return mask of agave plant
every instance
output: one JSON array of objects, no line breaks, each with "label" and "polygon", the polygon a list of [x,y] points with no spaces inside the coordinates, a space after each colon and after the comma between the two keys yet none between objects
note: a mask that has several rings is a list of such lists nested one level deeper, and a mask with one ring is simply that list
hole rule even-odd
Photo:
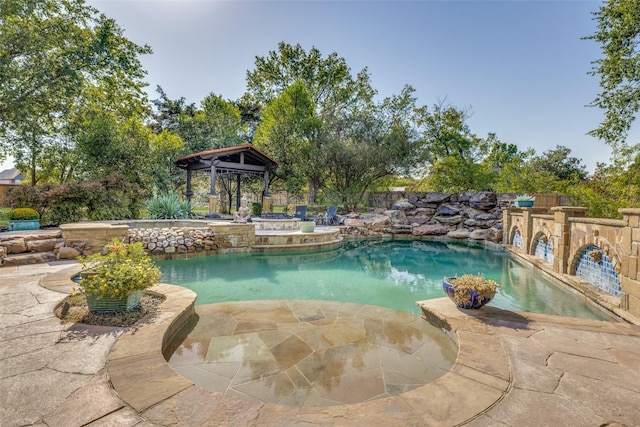
[{"label": "agave plant", "polygon": [[176,193],[168,193],[156,196],[148,200],[146,207],[147,207],[148,215],[150,219],[187,219],[192,217],[192,210],[190,202],[182,199]]}]

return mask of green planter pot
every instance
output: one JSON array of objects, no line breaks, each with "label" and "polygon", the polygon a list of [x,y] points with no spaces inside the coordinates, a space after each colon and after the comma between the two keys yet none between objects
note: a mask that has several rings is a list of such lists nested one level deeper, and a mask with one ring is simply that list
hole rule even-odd
[{"label": "green planter pot", "polygon": [[37,230],[40,228],[40,224],[39,220],[11,220],[9,223],[9,231],[32,230]]},{"label": "green planter pot", "polygon": [[514,201],[514,205],[517,207],[533,207],[534,203],[534,201],[516,201],[518,200]]},{"label": "green planter pot", "polygon": [[316,225],[314,221],[300,221],[299,224],[299,228],[300,232],[305,233],[310,233],[314,232],[315,228],[315,224]]},{"label": "green planter pot", "polygon": [[137,291],[133,291],[126,295],[121,297],[99,297],[92,295],[86,295],[87,303],[90,311],[94,313],[104,313],[128,311],[134,308],[140,304],[140,301],[143,291],[138,289]]}]

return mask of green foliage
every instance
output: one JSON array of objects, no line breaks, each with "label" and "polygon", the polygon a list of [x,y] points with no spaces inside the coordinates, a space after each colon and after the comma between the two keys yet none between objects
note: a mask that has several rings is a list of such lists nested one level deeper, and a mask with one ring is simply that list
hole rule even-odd
[{"label": "green foliage", "polygon": [[125,244],[114,238],[112,242],[106,246],[107,255],[95,254],[79,258],[79,260],[83,266],[83,270],[87,272],[79,283],[82,294],[100,297],[121,297],[132,291],[145,289],[157,283],[162,275],[161,270],[154,264],[145,251],[141,242],[130,244]]},{"label": "green foliage", "polygon": [[190,109],[178,115],[174,132],[184,140],[186,152],[193,153],[232,146],[242,144],[243,126],[239,109],[231,103],[222,99],[221,96],[211,93],[201,102],[201,109],[197,110]]},{"label": "green foliage", "polygon": [[[263,112],[264,125],[256,131],[255,140],[259,143],[278,143],[276,135],[286,136],[286,142],[274,148],[274,152],[288,156],[304,156],[298,163],[293,157],[284,158],[282,171],[278,172],[280,177],[286,175],[289,188],[300,189],[306,183],[310,204],[314,202],[326,170],[323,165],[324,157],[324,147],[330,142],[335,127],[343,114],[349,115],[355,110],[368,108],[371,104],[375,91],[371,86],[368,73],[365,68],[354,78],[344,59],[333,53],[325,57],[314,47],[307,52],[299,45],[292,46],[283,42],[279,44],[278,51],[270,51],[266,57],[257,57],[254,70],[247,72],[247,90],[242,101],[245,105],[267,106]],[[286,148],[292,143],[291,150]]]},{"label": "green foliage", "polygon": [[616,148],[619,144],[623,144],[640,105],[640,94],[637,87],[640,82],[640,3],[636,0],[607,0],[594,15],[594,19],[597,23],[597,32],[585,39],[594,40],[600,44],[603,57],[595,61],[591,74],[600,78],[600,86],[602,91],[591,104],[605,110],[605,120],[594,130],[590,133]]},{"label": "green foliage", "polygon": [[73,167],[69,158],[73,145],[72,140],[78,128],[79,111],[89,104],[97,105],[101,111],[116,111],[121,115],[141,114],[147,98],[143,92],[145,72],[137,56],[152,52],[149,47],[136,45],[124,37],[122,29],[113,21],[80,0],[59,1],[55,0],[30,1],[26,0],[3,0],[0,5],[0,157],[11,153],[22,168],[29,173],[32,185],[54,173],[66,178]]},{"label": "green foliage", "polygon": [[15,208],[8,212],[7,217],[11,220],[35,220],[39,219],[39,215],[37,211],[31,208]]},{"label": "green foliage", "polygon": [[91,220],[103,220],[134,219],[140,217],[140,213],[143,207],[144,192],[137,184],[128,182],[120,173],[114,172],[100,181],[90,181],[83,184],[93,196],[87,200],[87,217]]},{"label": "green foliage", "polygon": [[322,123],[314,117],[314,106],[311,102],[310,95],[301,82],[296,82],[265,107],[262,113],[262,120],[257,129],[254,138],[255,146],[279,162],[276,175],[284,184],[284,188],[291,193],[299,193],[303,187],[311,180],[317,181],[322,170],[321,163],[317,161],[320,154],[314,139],[318,132]]},{"label": "green foliage", "polygon": [[536,198],[527,194],[523,194],[518,196],[513,200],[518,201],[526,201],[524,202],[534,201],[535,199]]},{"label": "green foliage", "polygon": [[186,200],[181,199],[180,196],[175,193],[166,193],[149,199],[146,206],[147,211],[150,219],[189,219],[192,215],[192,211],[190,203]]},{"label": "green foliage", "polygon": [[14,207],[37,207],[41,215],[43,213],[42,209],[47,207],[48,203],[43,194],[49,189],[48,185],[36,187],[29,185],[20,185],[20,186],[11,188],[8,192],[7,200],[10,205]]},{"label": "green foliage", "polygon": [[592,184],[581,184],[570,186],[566,189],[565,193],[572,198],[575,205],[580,206],[587,207],[586,215],[589,217],[600,218],[620,218],[619,208],[624,207],[619,200],[613,199],[604,195],[596,190]]},{"label": "green foliage", "polygon": [[100,220],[130,219],[137,218],[142,207],[140,201],[143,197],[143,192],[139,187],[124,180],[120,174],[115,173],[102,180],[78,182],[72,181],[56,186],[49,185],[35,186],[20,186],[9,193],[8,200],[15,206],[31,205],[40,212],[41,220],[44,224],[57,225],[64,223],[77,222],[85,219]]},{"label": "green foliage", "polygon": [[254,216],[259,216],[262,214],[263,208],[263,204],[258,202],[254,202],[256,203],[252,203],[251,208],[251,215]]},{"label": "green foliage", "polygon": [[477,191],[489,189],[494,179],[494,174],[487,170],[483,164],[468,161],[461,157],[452,155],[436,162],[430,169],[426,181],[427,188],[437,191],[452,193],[457,193],[465,191]]}]

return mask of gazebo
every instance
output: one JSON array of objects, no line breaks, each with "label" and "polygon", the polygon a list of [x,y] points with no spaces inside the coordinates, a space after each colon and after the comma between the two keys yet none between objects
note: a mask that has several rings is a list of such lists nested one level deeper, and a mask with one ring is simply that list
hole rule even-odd
[{"label": "gazebo", "polygon": [[236,208],[240,208],[240,179],[242,175],[250,175],[262,177],[264,181],[263,200],[263,211],[270,211],[269,182],[269,174],[273,172],[279,163],[255,148],[250,144],[205,151],[182,157],[175,162],[176,166],[187,171],[186,196],[190,202],[192,194],[191,182],[192,172],[205,172],[210,174],[209,215],[215,215],[219,198],[215,185],[217,175],[236,175],[237,179],[236,192]]}]

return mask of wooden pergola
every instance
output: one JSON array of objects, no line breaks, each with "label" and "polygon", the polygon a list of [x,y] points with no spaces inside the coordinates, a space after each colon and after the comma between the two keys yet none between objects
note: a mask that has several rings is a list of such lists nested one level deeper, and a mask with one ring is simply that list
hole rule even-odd
[{"label": "wooden pergola", "polygon": [[187,171],[186,196],[190,202],[192,194],[191,181],[193,171],[210,173],[209,214],[215,214],[217,204],[219,196],[215,189],[216,177],[220,175],[236,175],[237,179],[236,191],[237,195],[236,208],[240,208],[240,179],[242,175],[250,175],[262,177],[264,181],[263,200],[263,209],[268,210],[270,206],[269,189],[269,174],[273,172],[279,163],[249,144],[242,145],[201,152],[182,157],[175,162],[176,166]]}]

